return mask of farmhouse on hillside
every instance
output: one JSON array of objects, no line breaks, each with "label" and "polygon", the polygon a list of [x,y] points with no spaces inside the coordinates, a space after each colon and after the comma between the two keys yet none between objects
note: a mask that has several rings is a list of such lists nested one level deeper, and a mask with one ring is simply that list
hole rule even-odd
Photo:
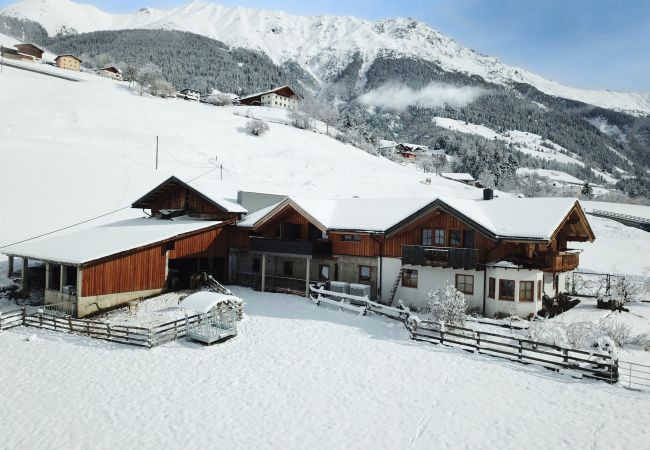
[{"label": "farmhouse on hillside", "polygon": [[200,92],[196,90],[192,89],[182,89],[177,96],[178,97],[193,101],[200,101],[201,97]]},{"label": "farmhouse on hillside", "polygon": [[[135,201],[131,207],[150,211],[151,217],[121,221],[89,229],[29,241],[4,248],[12,273],[14,257],[23,258],[23,269],[31,259],[44,262],[45,304],[63,304],[73,307],[79,317],[169,289],[188,287],[191,276],[199,272],[211,273],[218,281],[247,285],[259,290],[286,290],[309,295],[311,282],[336,282],[343,291],[371,297],[385,304],[401,303],[416,308],[424,306],[428,293],[448,281],[466,295],[469,305],[489,317],[500,312],[528,316],[541,310],[543,295],[553,298],[566,290],[566,274],[579,266],[579,252],[569,248],[569,242],[592,242],[595,237],[579,202],[570,198],[494,198],[486,194],[483,200],[448,198],[371,198],[325,199],[277,196],[268,194],[240,193],[243,205],[228,201],[211,191],[171,177]],[[23,293],[27,292],[30,281],[28,268],[22,271]],[[249,203],[253,212],[245,216]]]},{"label": "farmhouse on hillside", "polygon": [[119,81],[123,81],[123,75],[121,70],[120,69],[113,66],[108,66],[98,70],[99,75]]},{"label": "farmhouse on hillside", "polygon": [[20,53],[17,49],[8,48],[0,45],[0,56],[4,58],[15,60],[31,62],[34,62],[34,57],[32,56]]},{"label": "farmhouse on hillside", "polygon": [[27,55],[31,57],[35,60],[41,60],[43,56],[44,50],[40,48],[33,44],[17,44],[13,46],[18,50],[18,52],[24,55]]},{"label": "farmhouse on hillside", "polygon": [[329,200],[291,197],[247,216],[230,235],[231,281],[261,289],[287,289],[306,292],[310,281],[336,281],[366,286],[371,298],[390,305],[401,299],[406,306],[423,307],[427,293],[449,281],[465,294],[470,305],[488,316],[501,312],[527,316],[540,310],[543,294],[553,298],[565,290],[565,275],[579,266],[579,253],[566,247],[570,241],[593,241],[594,235],[579,203],[574,199],[561,198],[535,199],[504,198],[484,200],[438,199],[345,199]]},{"label": "farmhouse on hillside", "polygon": [[4,248],[3,252],[9,255],[9,272],[13,271],[14,257],[23,257],[22,285],[25,293],[30,282],[26,268],[29,260],[42,261],[45,266],[45,304],[67,304],[77,317],[82,317],[135,299],[161,293],[171,281],[178,288],[189,287],[189,276],[200,271],[208,272],[221,281],[225,281],[228,250],[227,225],[235,221],[247,211],[239,205],[225,200],[171,177],[133,203],[133,208],[150,209],[152,217],[121,221],[71,233],[31,241]]},{"label": "farmhouse on hillside", "polygon": [[238,100],[240,105],[263,106],[274,108],[283,108],[293,110],[297,109],[300,98],[289,86],[284,86],[264,92],[258,93],[248,96],[239,98]]},{"label": "farmhouse on hillside", "polygon": [[57,67],[68,70],[76,71],[80,71],[80,65],[82,61],[78,57],[68,54],[60,55],[55,58],[55,62]]}]

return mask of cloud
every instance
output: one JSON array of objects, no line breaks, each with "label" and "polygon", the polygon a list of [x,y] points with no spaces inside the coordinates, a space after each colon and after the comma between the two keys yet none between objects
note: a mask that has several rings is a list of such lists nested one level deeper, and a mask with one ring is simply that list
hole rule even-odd
[{"label": "cloud", "polygon": [[359,99],[365,105],[390,109],[403,110],[410,106],[427,107],[431,108],[440,107],[447,105],[459,107],[465,106],[475,100],[485,92],[483,88],[466,86],[460,87],[438,83],[432,83],[421,89],[415,90],[401,84],[387,84],[380,87],[360,96]]}]

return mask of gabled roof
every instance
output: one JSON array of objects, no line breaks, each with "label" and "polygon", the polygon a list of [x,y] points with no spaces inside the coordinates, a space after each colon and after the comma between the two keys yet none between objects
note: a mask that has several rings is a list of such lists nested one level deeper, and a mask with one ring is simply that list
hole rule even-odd
[{"label": "gabled roof", "polygon": [[44,53],[46,51],[31,43],[18,43],[20,44],[16,44],[13,46],[19,49],[21,45],[22,46],[27,46],[32,47],[38,50],[39,51]]},{"label": "gabled roof", "polygon": [[55,59],[56,62],[59,58],[66,57],[71,57],[79,61],[80,62],[82,62],[82,60],[76,56],[71,54],[61,54],[63,55],[58,55]]},{"label": "gabled roof", "polygon": [[180,217],[169,220],[153,218],[130,219],[81,230],[65,234],[60,234],[2,248],[4,254],[75,265],[81,265],[120,253],[151,245],[210,228],[222,226],[223,222],[190,219],[186,217]]},{"label": "gabled roof", "polygon": [[172,176],[166,180],[137,200],[132,205],[133,208],[149,209],[153,200],[159,195],[174,185],[179,185],[191,191],[224,212],[229,213],[235,213],[244,214],[248,211],[239,204],[223,199],[207,186],[200,186],[196,184],[191,185],[186,183],[174,176]]},{"label": "gabled roof", "polygon": [[550,242],[572,213],[576,214],[585,225],[588,240],[593,240],[595,236],[578,201],[571,198],[497,198],[490,200],[479,200],[448,198],[429,199],[417,198],[379,198],[325,199],[290,197],[276,204],[258,211],[244,218],[238,225],[256,230],[278,217],[289,208],[294,209],[323,231],[338,231],[379,233],[391,236],[400,233],[415,222],[436,211],[442,211],[457,218],[494,241],[501,240]]},{"label": "gabled roof", "polygon": [[441,173],[441,176],[445,178],[457,181],[476,181],[472,175],[468,173]]},{"label": "gabled roof", "polygon": [[245,100],[254,98],[273,93],[277,93],[279,91],[290,91],[290,93],[289,97],[293,95],[294,96],[300,98],[290,86],[286,85],[284,86],[278,87],[267,91],[255,93],[255,94],[248,95],[244,97],[239,97],[238,100]]},{"label": "gabled roof", "polygon": [[112,66],[108,66],[98,69],[101,71],[107,71],[121,74],[122,72],[119,68]]}]

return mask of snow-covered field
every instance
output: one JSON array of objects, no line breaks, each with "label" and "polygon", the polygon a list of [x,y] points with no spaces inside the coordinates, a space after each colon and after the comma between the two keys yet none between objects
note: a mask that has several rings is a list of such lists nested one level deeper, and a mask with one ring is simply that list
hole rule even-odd
[{"label": "snow-covered field", "polygon": [[279,294],[263,294],[232,286],[235,293],[245,299],[247,316],[240,324],[237,338],[208,348],[182,340],[149,351],[70,335],[20,327],[0,334],[0,380],[6,380],[0,411],[3,448],[140,448],[246,448],[323,449],[490,448],[512,449],[531,448],[577,449],[641,448],[648,444],[645,417],[650,406],[650,395],[599,382],[578,380],[542,369],[409,340],[406,330],[394,321],[319,308],[302,297]]}]

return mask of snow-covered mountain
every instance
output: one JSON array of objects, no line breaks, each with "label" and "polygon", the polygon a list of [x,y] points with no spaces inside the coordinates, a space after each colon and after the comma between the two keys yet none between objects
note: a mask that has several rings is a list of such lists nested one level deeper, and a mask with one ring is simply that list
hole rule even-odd
[{"label": "snow-covered mountain", "polygon": [[341,16],[295,16],[279,11],[228,7],[197,1],[175,8],[164,10],[146,8],[127,14],[110,14],[93,6],[79,4],[66,0],[24,0],[0,11],[0,14],[33,20],[41,24],[49,34],[142,28],[147,29],[170,29],[188,31],[222,41],[229,45],[261,50],[277,64],[293,60],[320,81],[332,80],[357,57],[362,59],[361,76],[378,57],[411,57],[433,62],[448,71],[480,76],[490,82],[503,85],[513,82],[529,84],[547,94],[579,101],[606,108],[638,114],[650,114],[650,93],[617,92],[606,90],[586,90],[567,87],[520,68],[505,65],[496,58],[480,54],[463,46],[421,22],[402,18],[373,21]]}]

